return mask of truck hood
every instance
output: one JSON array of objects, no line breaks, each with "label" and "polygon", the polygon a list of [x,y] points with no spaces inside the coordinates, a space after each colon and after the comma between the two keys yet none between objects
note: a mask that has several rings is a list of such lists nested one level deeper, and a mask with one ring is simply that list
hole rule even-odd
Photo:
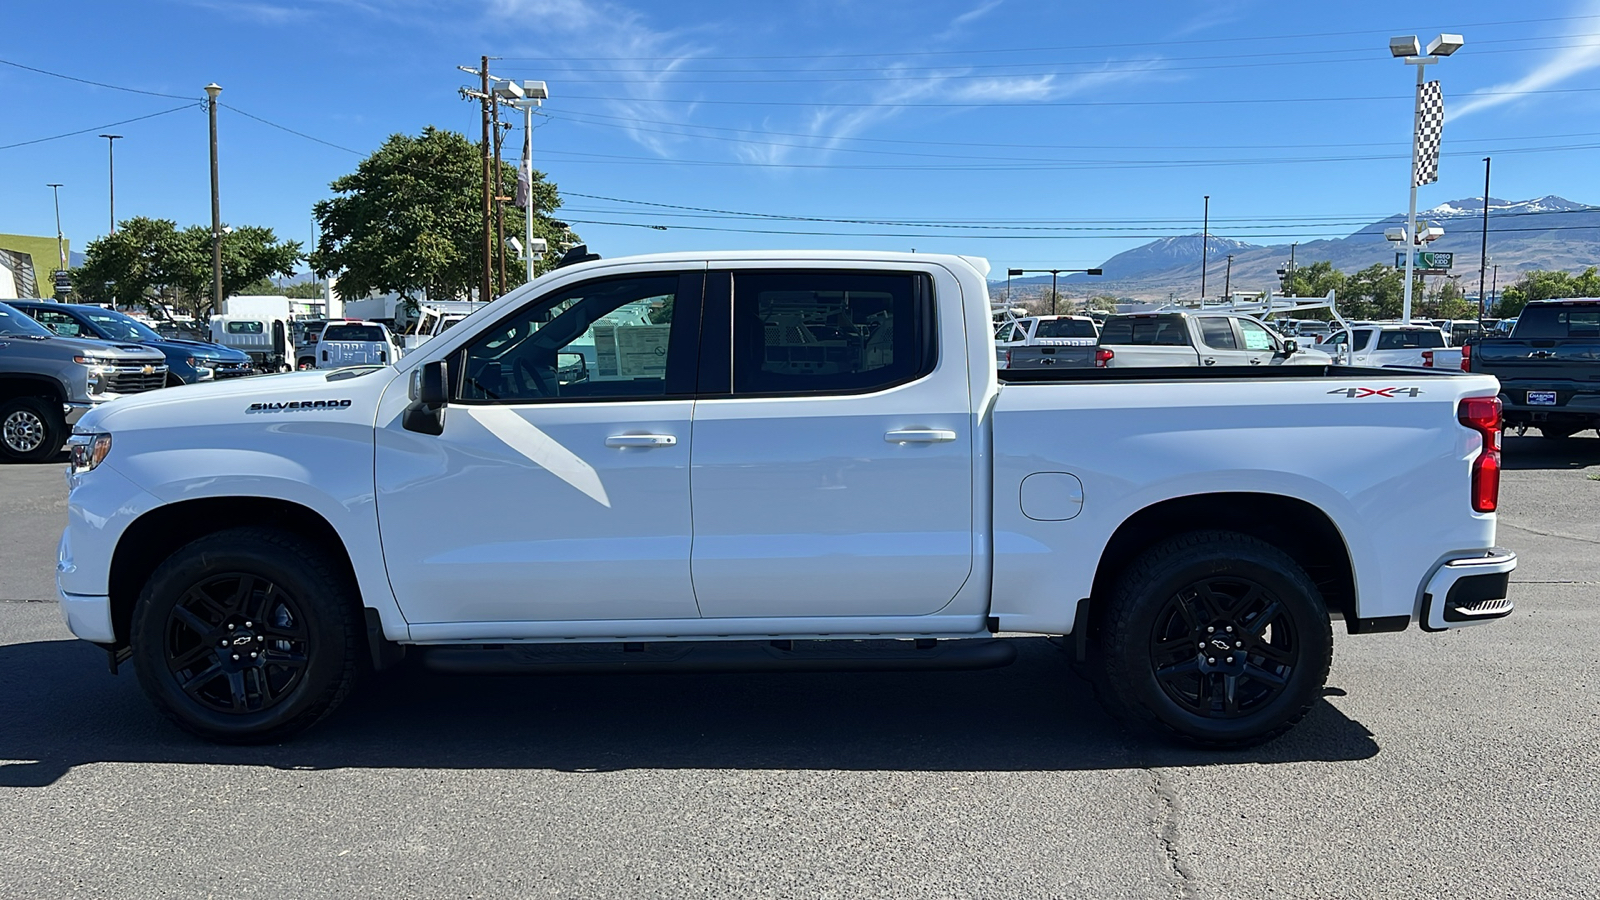
[{"label": "truck hood", "polygon": [[343,420],[362,415],[368,423],[374,420],[377,402],[384,389],[399,373],[390,366],[300,372],[195,384],[126,396],[88,411],[78,423],[78,430],[110,431],[237,423],[259,420],[264,427],[286,421],[309,422],[323,415],[337,415]]},{"label": "truck hood", "polygon": [[147,346],[184,353],[198,359],[250,363],[250,356],[242,351],[213,343],[182,339],[168,339],[157,342],[145,342]]},{"label": "truck hood", "polygon": [[164,365],[166,361],[165,356],[159,351],[138,343],[62,337],[53,337],[46,342],[49,346],[58,347],[77,355],[91,356],[131,363],[135,362],[160,364]]}]

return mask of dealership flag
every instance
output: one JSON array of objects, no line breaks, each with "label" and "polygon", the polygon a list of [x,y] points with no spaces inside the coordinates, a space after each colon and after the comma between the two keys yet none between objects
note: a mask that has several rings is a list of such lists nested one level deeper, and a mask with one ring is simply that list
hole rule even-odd
[{"label": "dealership flag", "polygon": [[525,135],[523,153],[518,171],[515,195],[515,203],[519,208],[528,209],[531,205],[531,184],[532,178],[531,155],[531,133]]},{"label": "dealership flag", "polygon": [[1417,130],[1415,137],[1415,167],[1412,185],[1419,186],[1437,182],[1444,115],[1441,84],[1437,80],[1428,83],[1419,89]]}]

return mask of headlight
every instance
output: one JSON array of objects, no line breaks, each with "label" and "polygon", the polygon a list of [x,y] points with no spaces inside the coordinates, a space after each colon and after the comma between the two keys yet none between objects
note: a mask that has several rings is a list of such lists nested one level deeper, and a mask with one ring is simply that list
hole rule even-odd
[{"label": "headlight", "polygon": [[88,356],[75,356],[73,361],[79,364],[95,367],[109,366],[114,364],[113,360]]},{"label": "headlight", "polygon": [[91,471],[103,461],[111,449],[112,437],[109,433],[74,433],[68,440],[71,473],[75,475]]}]

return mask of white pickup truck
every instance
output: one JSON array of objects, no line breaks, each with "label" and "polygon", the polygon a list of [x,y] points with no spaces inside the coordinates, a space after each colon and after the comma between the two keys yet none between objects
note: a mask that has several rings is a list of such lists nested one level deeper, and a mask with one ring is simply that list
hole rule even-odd
[{"label": "white pickup truck", "polygon": [[394,363],[400,356],[398,347],[387,327],[381,323],[355,320],[330,320],[324,327],[314,346],[315,368],[323,369],[355,366],[386,365]]},{"label": "white pickup truck", "polygon": [[1338,362],[1362,367],[1396,367],[1461,368],[1462,354],[1460,347],[1451,347],[1445,334],[1439,327],[1426,324],[1408,325],[1397,323],[1357,323],[1349,330],[1336,331],[1318,345],[1318,349],[1333,355]]},{"label": "white pickup truck", "polygon": [[390,367],[290,374],[123,399],[85,414],[72,440],[69,515],[57,562],[61,609],[73,633],[132,663],[154,703],[180,726],[220,742],[277,741],[315,722],[344,698],[360,668],[385,668],[410,648],[432,669],[473,672],[979,668],[1011,661],[1016,633],[1058,636],[1117,715],[1203,745],[1230,746],[1265,740],[1292,726],[1320,696],[1332,655],[1331,620],[1353,633],[1447,629],[1506,616],[1514,555],[1495,546],[1500,431],[1495,379],[1463,373],[1294,367],[996,372],[983,260],[925,254],[742,252],[621,258],[562,267],[509,294]]},{"label": "white pickup truck", "polygon": [[1330,354],[1300,346],[1298,341],[1281,337],[1256,318],[1234,312],[1166,311],[1124,314],[1108,317],[1100,332],[1099,347],[1109,353],[1105,366],[1114,368],[1307,365],[1324,366],[1334,361]]}]

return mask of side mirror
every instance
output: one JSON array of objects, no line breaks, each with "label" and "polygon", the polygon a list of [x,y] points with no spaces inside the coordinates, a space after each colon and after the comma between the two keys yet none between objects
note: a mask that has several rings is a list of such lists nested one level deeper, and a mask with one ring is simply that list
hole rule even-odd
[{"label": "side mirror", "polygon": [[410,389],[412,401],[402,413],[402,427],[410,431],[437,436],[443,433],[445,408],[448,400],[447,381],[448,370],[445,360],[436,360],[425,364],[413,373]]},{"label": "side mirror", "polygon": [[1286,339],[1283,343],[1283,354],[1286,356],[1291,356],[1299,352],[1300,347],[1298,341],[1293,339]]}]

